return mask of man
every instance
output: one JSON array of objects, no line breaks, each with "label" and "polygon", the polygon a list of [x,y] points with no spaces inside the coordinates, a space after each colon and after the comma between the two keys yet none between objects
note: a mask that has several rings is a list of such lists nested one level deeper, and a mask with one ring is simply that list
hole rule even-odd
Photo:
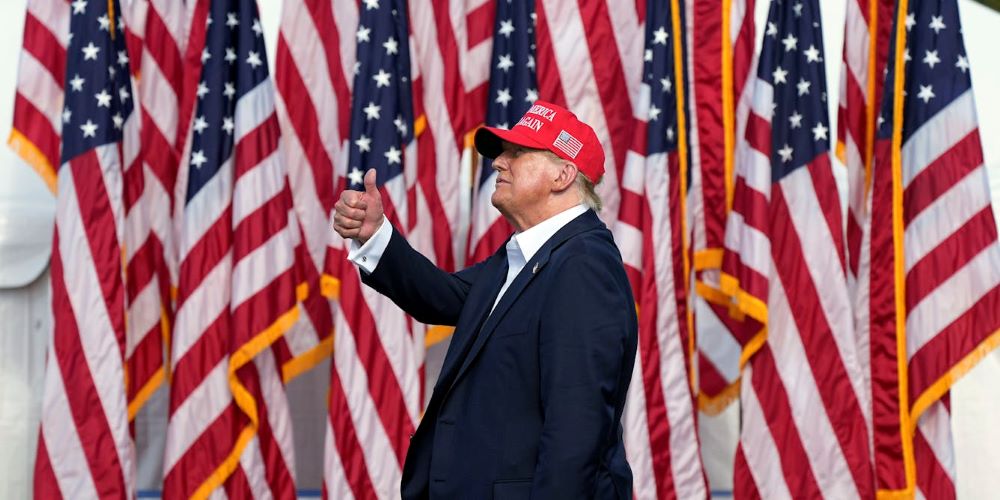
[{"label": "man", "polygon": [[365,175],[365,192],[345,191],[335,207],[334,228],[342,237],[354,239],[348,258],[360,267],[363,282],[388,297],[420,322],[457,326],[428,407],[411,441],[403,470],[402,498],[537,498],[605,498],[632,499],[631,472],[625,457],[620,420],[633,367],[638,336],[633,296],[611,234],[595,213],[601,202],[594,189],[604,172],[604,152],[593,130],[566,109],[539,100],[511,130],[481,128],[474,137],[477,150],[492,161],[498,173],[492,202],[516,230],[506,245],[486,260],[453,275],[442,271],[417,252],[385,220],[373,169]]}]

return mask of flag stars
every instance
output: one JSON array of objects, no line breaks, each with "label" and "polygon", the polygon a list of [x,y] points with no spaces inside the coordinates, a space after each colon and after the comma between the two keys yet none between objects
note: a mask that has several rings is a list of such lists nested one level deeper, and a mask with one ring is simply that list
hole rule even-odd
[{"label": "flag stars", "polygon": [[100,48],[94,45],[93,42],[89,42],[87,46],[86,46],[81,49],[84,55],[84,60],[94,60],[96,61]]},{"label": "flag stars", "polygon": [[922,61],[927,64],[932,68],[941,61],[938,55],[938,51],[936,50],[930,51],[932,50],[925,50],[925,56]]},{"label": "flag stars", "polygon": [[529,103],[533,103],[538,100],[538,94],[536,89],[528,89],[526,92],[525,101]]},{"label": "flag stars", "polygon": [[672,84],[671,80],[667,77],[665,77],[660,79],[660,82],[662,87],[662,91],[664,92],[668,92],[669,93],[672,89]]},{"label": "flag stars", "polygon": [[366,10],[374,10],[379,8],[379,1],[377,0],[364,0],[365,6],[366,6]]},{"label": "flag stars", "polygon": [[500,55],[498,65],[497,63],[497,68],[507,72],[513,65],[512,57],[508,54]]},{"label": "flag stars", "polygon": [[374,102],[370,102],[363,110],[368,120],[375,119],[380,119],[380,114],[381,106],[376,105]]},{"label": "flag stars", "polygon": [[108,71],[109,75],[112,79],[115,77],[116,73],[117,72],[113,66],[108,66]]},{"label": "flag stars", "polygon": [[263,64],[259,53],[254,51],[249,51],[246,61],[251,67],[255,69]]},{"label": "flag stars", "polygon": [[499,89],[495,102],[500,104],[505,107],[506,107],[512,98],[509,89]]},{"label": "flag stars", "polygon": [[358,139],[354,141],[355,144],[358,148],[359,152],[371,152],[371,138],[368,137],[362,134]]},{"label": "flag stars", "polygon": [[653,60],[653,51],[650,49],[646,49],[644,53],[644,60],[645,62],[649,62]]},{"label": "flag stars", "polygon": [[780,83],[787,83],[787,74],[789,73],[780,66],[777,66],[775,70],[774,70],[772,74],[773,78],[773,83],[776,85]]},{"label": "flag stars", "polygon": [[675,138],[675,133],[673,127],[667,127],[666,131],[665,132],[666,137],[669,142],[674,142]]},{"label": "flag stars", "polygon": [[65,108],[62,114],[62,118],[63,122],[64,123],[68,124],[70,122],[72,114],[71,110],[69,108]]},{"label": "flag stars", "polygon": [[83,84],[85,83],[85,79],[80,77],[79,74],[75,74],[73,79],[69,81],[72,91],[82,91]]},{"label": "flag stars", "polygon": [[808,62],[817,62],[821,61],[820,52],[815,46],[811,44],[803,53],[806,57]]},{"label": "flag stars", "polygon": [[234,97],[236,93],[235,85],[231,82],[224,82],[224,88],[223,95],[230,99]]},{"label": "flag stars", "polygon": [[766,32],[766,36],[769,36],[775,38],[777,37],[778,31],[776,25],[772,22],[768,22],[767,25]]},{"label": "flag stars", "polygon": [[394,55],[398,54],[398,43],[393,37],[389,37],[382,45],[385,49],[387,55]]},{"label": "flag stars", "polygon": [[910,31],[915,24],[916,24],[915,15],[914,13],[910,12],[906,17],[905,22],[905,26],[907,31]]},{"label": "flag stars", "polygon": [[408,127],[401,115],[397,115],[395,119],[393,120],[393,124],[396,126],[397,130],[401,135],[406,136],[408,132]]},{"label": "flag stars", "polygon": [[222,128],[227,134],[232,135],[235,127],[233,117],[223,117],[223,123]]},{"label": "flag stars", "polygon": [[657,30],[653,32],[653,44],[657,44],[666,45],[667,40],[669,36],[668,32],[667,32],[663,26],[660,26]]},{"label": "flag stars", "polygon": [[793,6],[793,11],[795,16],[797,17],[801,17],[803,9],[803,5],[800,1]]},{"label": "flag stars", "polygon": [[103,88],[100,93],[94,95],[97,102],[97,107],[106,107],[110,108],[110,105],[112,96]]},{"label": "flag stars", "polygon": [[500,22],[500,27],[498,33],[508,38],[509,38],[511,34],[516,30],[511,20],[505,20]]},{"label": "flag stars", "polygon": [[358,43],[365,42],[370,42],[370,35],[371,29],[364,26],[359,26],[359,27],[356,33],[356,39]]},{"label": "flag stars", "polygon": [[811,82],[801,78],[795,87],[797,87],[798,95],[801,96],[809,94],[810,90]]},{"label": "flag stars", "polygon": [[401,163],[401,156],[402,152],[394,146],[391,146],[388,151],[383,154],[386,158],[389,165]]},{"label": "flag stars", "polygon": [[227,15],[226,26],[232,29],[236,28],[239,24],[238,16],[234,13],[228,13]]},{"label": "flag stars", "polygon": [[129,58],[126,51],[122,50],[117,53],[117,62],[120,66],[124,67],[125,65],[129,63]]},{"label": "flag stars", "polygon": [[262,36],[262,27],[260,22],[259,19],[254,19],[254,21],[251,29],[255,34],[258,37]]},{"label": "flag stars", "polygon": [[226,55],[225,53],[224,59],[231,64],[235,63],[238,58],[236,53],[234,49],[230,47],[225,48]]},{"label": "flag stars", "polygon": [[208,127],[208,123],[203,114],[202,116],[197,117],[194,123],[193,128],[196,133],[200,134]]},{"label": "flag stars", "polygon": [[814,137],[814,141],[824,140],[824,141],[828,139],[828,128],[822,123],[818,123],[815,127],[811,129]]},{"label": "flag stars", "polygon": [[964,55],[959,55],[956,62],[955,67],[959,68],[963,73],[967,73],[969,68],[969,63],[967,57]]},{"label": "flag stars", "polygon": [[99,29],[103,31],[110,31],[110,20],[107,14],[103,14],[103,15],[97,18],[99,25]]},{"label": "flag stars", "polygon": [[202,98],[209,93],[209,89],[207,85],[206,85],[204,81],[203,81],[199,83],[196,93],[197,93],[198,98]]},{"label": "flag stars", "polygon": [[211,57],[211,55],[207,47],[203,49],[201,56],[201,60],[202,64],[206,63]]},{"label": "flag stars", "polygon": [[123,126],[124,120],[124,119],[120,113],[116,113],[116,114],[112,116],[112,120],[114,128],[118,130],[121,130]]},{"label": "flag stars", "polygon": [[917,98],[923,100],[925,104],[929,102],[929,100],[935,97],[933,90],[932,85],[923,86],[925,85],[921,85],[918,93]]},{"label": "flag stars", "polygon": [[943,16],[932,16],[931,21],[928,27],[936,32],[934,34],[939,34],[941,30],[946,29],[946,25],[943,22]]},{"label": "flag stars", "polygon": [[353,167],[348,175],[349,180],[352,185],[359,185],[363,183],[363,173],[357,167]]},{"label": "flag stars", "polygon": [[780,156],[782,162],[784,163],[791,162],[794,150],[790,145],[786,143],[783,148],[779,149],[778,152]]},{"label": "flag stars", "polygon": [[535,60],[533,55],[529,55],[528,57],[528,61],[526,65],[528,68],[533,69],[535,68]]},{"label": "flag stars", "polygon": [[89,118],[84,124],[80,126],[84,138],[89,137],[96,137],[96,132],[98,128],[98,125],[93,123]]},{"label": "flag stars", "polygon": [[798,49],[797,46],[798,39],[789,33],[782,41],[786,52]]},{"label": "flag stars", "polygon": [[649,108],[648,114],[649,116],[649,121],[656,121],[658,118],[662,110],[661,110],[654,105],[651,104]]},{"label": "flag stars", "polygon": [[207,158],[205,155],[203,150],[198,150],[193,153],[190,161],[198,170],[207,162]]},{"label": "flag stars", "polygon": [[88,2],[84,0],[75,0],[71,5],[73,10],[73,14],[80,14],[84,13],[87,7]]},{"label": "flag stars", "polygon": [[127,88],[123,87],[119,89],[119,97],[121,102],[124,103],[128,100],[131,96]]},{"label": "flag stars", "polygon": [[789,117],[790,128],[794,129],[801,128],[802,124],[803,115],[799,114],[796,110]]},{"label": "flag stars", "polygon": [[391,74],[386,72],[381,68],[378,73],[371,78],[376,82],[376,88],[386,87],[390,86],[390,82]]}]

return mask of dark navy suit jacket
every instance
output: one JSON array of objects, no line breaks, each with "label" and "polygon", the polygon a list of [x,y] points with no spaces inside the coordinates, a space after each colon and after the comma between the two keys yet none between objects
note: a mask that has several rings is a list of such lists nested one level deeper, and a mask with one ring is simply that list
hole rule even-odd
[{"label": "dark navy suit jacket", "polygon": [[632,499],[632,475],[624,453],[620,420],[633,368],[637,342],[637,324],[634,301],[619,253],[610,232],[590,209],[563,227],[540,248],[505,292],[491,315],[490,310],[507,275],[506,247],[479,264],[453,274],[442,271],[417,252],[395,231],[373,274],[361,273],[364,282],[388,297],[420,322],[457,326],[427,410],[411,440],[404,467],[401,489],[403,499],[434,498]]}]

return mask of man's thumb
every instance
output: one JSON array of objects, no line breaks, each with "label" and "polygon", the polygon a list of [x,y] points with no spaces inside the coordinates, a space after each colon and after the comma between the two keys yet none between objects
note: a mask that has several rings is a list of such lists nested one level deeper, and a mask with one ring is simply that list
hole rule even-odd
[{"label": "man's thumb", "polygon": [[364,183],[366,194],[374,196],[379,196],[378,190],[376,184],[376,170],[373,168],[367,171],[364,177]]}]

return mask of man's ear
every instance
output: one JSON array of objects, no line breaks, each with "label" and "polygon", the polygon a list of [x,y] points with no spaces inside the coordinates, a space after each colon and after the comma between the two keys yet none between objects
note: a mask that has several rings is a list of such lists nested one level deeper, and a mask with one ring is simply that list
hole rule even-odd
[{"label": "man's ear", "polygon": [[553,191],[562,192],[572,187],[576,179],[578,172],[576,165],[570,162],[564,162],[559,168],[557,177],[553,180]]}]

